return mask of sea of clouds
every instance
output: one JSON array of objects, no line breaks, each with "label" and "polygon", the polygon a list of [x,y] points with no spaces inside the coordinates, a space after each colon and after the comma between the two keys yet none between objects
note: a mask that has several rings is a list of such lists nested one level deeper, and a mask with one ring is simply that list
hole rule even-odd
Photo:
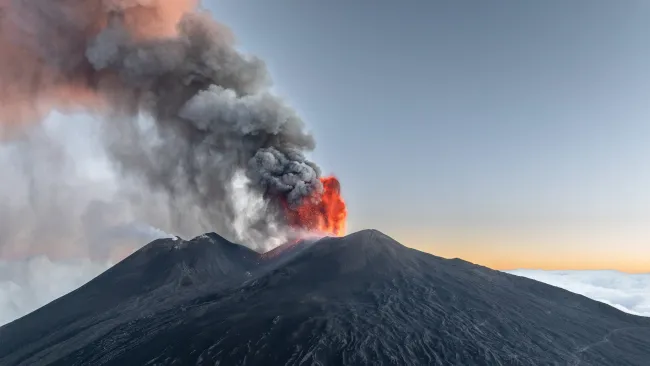
[{"label": "sea of clouds", "polygon": [[640,274],[632,274],[611,270],[559,271],[531,270],[521,269],[506,272],[520,276],[526,277],[564,289],[610,305],[624,312],[642,316],[650,316],[650,273]]},{"label": "sea of clouds", "polygon": [[[10,322],[76,289],[110,267],[112,262],[94,262],[90,260],[53,261],[44,256],[18,261],[0,261],[0,325]],[[530,278],[571,291],[608,304],[628,313],[644,316],[650,316],[650,274],[630,274],[614,271],[554,271],[532,270],[516,270],[509,273]]]}]

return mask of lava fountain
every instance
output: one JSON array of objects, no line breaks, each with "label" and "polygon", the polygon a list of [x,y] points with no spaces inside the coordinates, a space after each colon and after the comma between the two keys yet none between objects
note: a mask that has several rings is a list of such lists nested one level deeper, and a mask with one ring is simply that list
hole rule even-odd
[{"label": "lava fountain", "polygon": [[323,186],[322,192],[315,193],[310,197],[304,198],[299,206],[295,208],[285,208],[286,216],[289,225],[297,229],[328,235],[344,236],[346,228],[347,210],[345,202],[341,194],[341,188],[340,183],[336,177],[332,176],[319,178]]}]

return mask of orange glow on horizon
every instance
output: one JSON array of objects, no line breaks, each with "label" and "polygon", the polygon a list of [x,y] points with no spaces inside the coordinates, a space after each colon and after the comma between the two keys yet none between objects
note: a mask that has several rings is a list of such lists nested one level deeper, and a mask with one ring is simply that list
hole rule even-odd
[{"label": "orange glow on horizon", "polygon": [[632,258],[605,256],[565,256],[561,253],[545,255],[531,251],[531,253],[520,253],[512,255],[503,250],[458,250],[448,249],[442,250],[435,245],[406,245],[412,248],[437,256],[445,258],[458,258],[476,264],[503,271],[519,269],[560,270],[613,270],[630,273],[650,273],[650,261],[649,257],[637,258]]},{"label": "orange glow on horizon", "polygon": [[[437,229],[439,230],[419,229],[402,229],[385,233],[406,246],[444,258],[457,258],[498,270],[530,269],[551,270],[614,270],[630,273],[650,273],[650,247],[643,232],[639,232],[626,236],[618,229],[596,230],[550,230],[470,230],[458,228]],[[542,236],[541,231],[548,233]]]}]

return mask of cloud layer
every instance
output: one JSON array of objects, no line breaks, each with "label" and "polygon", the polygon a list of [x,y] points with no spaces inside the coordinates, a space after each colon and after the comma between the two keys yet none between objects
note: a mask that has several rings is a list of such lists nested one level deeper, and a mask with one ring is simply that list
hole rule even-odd
[{"label": "cloud layer", "polygon": [[631,274],[609,270],[587,271],[555,271],[533,270],[515,270],[506,272],[529,278],[571,291],[610,305],[622,311],[641,316],[650,316],[650,274]]}]

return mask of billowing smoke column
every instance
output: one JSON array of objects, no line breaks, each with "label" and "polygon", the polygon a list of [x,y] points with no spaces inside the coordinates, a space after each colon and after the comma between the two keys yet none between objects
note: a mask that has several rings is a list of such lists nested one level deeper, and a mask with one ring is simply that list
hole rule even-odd
[{"label": "billowing smoke column", "polygon": [[[325,192],[323,182],[333,178],[322,178],[317,166],[303,155],[315,147],[315,142],[296,113],[268,91],[269,82],[264,63],[256,58],[237,53],[229,30],[198,9],[194,0],[0,0],[0,128],[5,139],[20,136],[21,126],[40,120],[52,110],[92,113],[105,118],[104,135],[109,154],[124,175],[140,180],[153,190],[165,193],[177,212],[199,209],[197,217],[204,225],[228,236],[234,236],[232,225],[237,215],[232,182],[235,176],[242,173],[249,179],[248,189],[266,197],[263,213],[247,224],[247,230],[256,232],[260,238],[269,235],[269,228],[277,222],[314,230],[313,224],[305,225],[295,219],[300,211],[317,211],[327,215],[322,198],[334,192]],[[345,220],[345,206],[337,205],[337,215]],[[338,229],[330,233],[340,234]]]}]

